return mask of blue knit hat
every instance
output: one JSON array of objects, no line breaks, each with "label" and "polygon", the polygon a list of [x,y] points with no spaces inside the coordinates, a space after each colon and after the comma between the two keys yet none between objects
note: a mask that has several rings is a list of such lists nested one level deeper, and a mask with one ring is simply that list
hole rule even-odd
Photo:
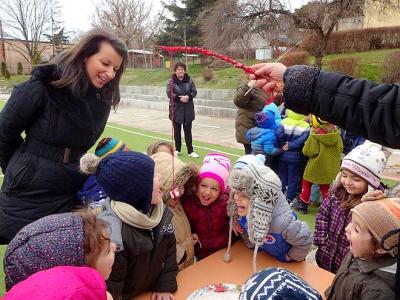
[{"label": "blue knit hat", "polygon": [[110,154],[114,153],[118,151],[125,151],[123,152],[129,151],[129,149],[123,141],[115,139],[116,138],[106,137],[108,138],[103,138],[98,144],[95,151],[95,155],[101,158],[103,158]]},{"label": "blue knit hat", "polygon": [[153,183],[155,164],[151,158],[144,154],[132,151],[128,152],[120,151],[109,155],[102,159],[97,167],[96,174],[97,182],[101,185],[112,200],[124,202],[132,206],[143,213],[147,213],[151,206]]},{"label": "blue knit hat", "polygon": [[267,112],[261,111],[263,112],[256,113],[255,116],[256,121],[257,125],[259,128],[263,128],[276,129],[277,127],[274,117],[274,113],[270,111],[265,111]]},{"label": "blue knit hat", "polygon": [[322,300],[322,296],[313,288],[310,285],[293,273],[281,268],[268,268],[252,275],[242,287],[242,290],[238,300],[257,299],[284,300],[294,299],[299,300]]}]

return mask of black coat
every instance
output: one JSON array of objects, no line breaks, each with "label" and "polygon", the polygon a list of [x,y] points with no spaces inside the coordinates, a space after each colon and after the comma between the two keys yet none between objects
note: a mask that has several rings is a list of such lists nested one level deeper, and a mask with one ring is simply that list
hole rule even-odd
[{"label": "black coat", "polygon": [[[9,240],[24,226],[46,215],[71,211],[76,193],[83,184],[86,178],[79,170],[79,157],[92,147],[103,132],[110,110],[110,104],[102,100],[101,91],[91,87],[86,95],[80,99],[74,98],[67,88],[54,88],[50,82],[58,78],[60,73],[54,65],[37,67],[33,72],[31,79],[15,87],[11,96],[0,114],[0,165],[5,175],[0,194],[0,239]],[[70,148],[70,154],[67,164],[65,156],[66,152],[65,148]],[[21,137],[24,130],[26,137]]]},{"label": "black coat", "polygon": [[316,68],[308,66],[294,66],[288,68],[284,75],[284,95],[285,107],[306,115],[312,113],[325,120],[330,122],[355,134],[363,136],[374,142],[394,148],[400,149],[400,84],[378,84],[365,80],[352,78],[344,74],[339,73],[323,72]]},{"label": "black coat", "polygon": [[[179,80],[176,75],[172,75],[173,87],[173,96],[171,100],[171,79],[168,81],[166,91],[167,95],[170,99],[169,106],[169,117],[172,121],[172,101],[173,99],[174,112],[174,122],[184,124],[191,123],[195,119],[195,115],[193,99],[197,96],[197,91],[194,83],[188,74],[185,74],[183,79]],[[188,103],[181,103],[179,96],[184,96],[189,95],[189,99]]]},{"label": "black coat", "polygon": [[124,250],[116,254],[115,259],[109,279],[107,281],[107,290],[113,295],[114,299],[131,299],[135,296],[144,292],[169,292],[174,293],[177,289],[177,283],[176,278],[178,270],[176,259],[176,243],[173,226],[171,222],[172,218],[172,213],[165,207],[161,221],[154,229],[150,230],[137,228],[124,223],[122,225],[122,238],[124,245]]}]

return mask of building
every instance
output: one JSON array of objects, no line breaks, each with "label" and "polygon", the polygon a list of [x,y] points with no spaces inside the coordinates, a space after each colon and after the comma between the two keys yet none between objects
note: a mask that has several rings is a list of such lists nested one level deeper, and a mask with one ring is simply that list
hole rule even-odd
[{"label": "building", "polygon": [[[17,74],[17,68],[19,61],[22,65],[24,74],[29,74],[31,71],[32,65],[25,46],[25,41],[21,40],[12,39],[0,38],[0,62],[5,62],[8,70],[12,74]],[[50,42],[40,42],[38,46],[38,51],[40,54],[39,62],[47,61],[53,57],[56,52],[56,50]],[[58,51],[71,47],[71,45],[62,45],[58,47]]]},{"label": "building", "polygon": [[385,0],[379,1],[365,0],[364,6],[361,14],[341,19],[336,26],[336,31],[340,31],[362,29],[372,28],[400,26],[400,0]]}]

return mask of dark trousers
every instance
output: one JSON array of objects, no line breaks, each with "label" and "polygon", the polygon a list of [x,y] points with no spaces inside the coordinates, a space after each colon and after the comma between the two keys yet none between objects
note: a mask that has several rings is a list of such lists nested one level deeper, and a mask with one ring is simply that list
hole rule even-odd
[{"label": "dark trousers", "polygon": [[243,144],[246,156],[247,154],[251,154],[252,153],[252,149],[250,144]]},{"label": "dark trousers", "polygon": [[[189,154],[193,152],[192,139],[192,131],[191,133],[192,127],[192,122],[184,124],[183,123],[183,127],[185,139],[188,155]],[[180,123],[174,123],[174,132],[175,146],[175,150],[181,152],[181,148],[182,144],[181,136],[182,124]]]},{"label": "dark trousers", "polygon": [[297,183],[298,177],[299,177],[302,170],[301,167],[302,162],[299,162],[291,163],[279,161],[278,172],[283,187],[287,186],[287,199],[292,200],[297,196]]}]

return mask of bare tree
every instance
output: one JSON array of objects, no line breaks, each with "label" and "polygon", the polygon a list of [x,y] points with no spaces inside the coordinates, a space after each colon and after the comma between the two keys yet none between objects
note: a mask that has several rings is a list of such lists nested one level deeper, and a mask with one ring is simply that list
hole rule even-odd
[{"label": "bare tree", "polygon": [[242,2],[243,18],[251,24],[255,22],[263,22],[265,26],[271,25],[277,15],[285,15],[291,18],[294,22],[297,28],[312,32],[318,40],[317,47],[314,52],[315,58],[315,65],[321,67],[322,61],[329,38],[341,18],[363,14],[364,5],[366,1],[380,3],[387,2],[390,0],[314,0],[303,6],[302,8],[291,11],[288,6],[290,2],[283,0],[246,0]]},{"label": "bare tree", "polygon": [[13,44],[13,50],[21,54],[26,60],[32,64],[36,64],[40,62],[42,52],[46,50],[42,43],[45,34],[51,34],[54,20],[59,19],[58,16],[60,13],[60,7],[57,0],[3,0],[0,9],[1,15],[4,16],[4,27],[5,37],[23,41],[22,42],[22,47],[17,44]]},{"label": "bare tree", "polygon": [[101,27],[106,28],[112,31],[128,45],[128,47],[137,46],[141,47],[151,19],[150,15],[152,7],[146,4],[144,0],[104,0],[97,4],[96,7],[93,24],[96,27]]}]

